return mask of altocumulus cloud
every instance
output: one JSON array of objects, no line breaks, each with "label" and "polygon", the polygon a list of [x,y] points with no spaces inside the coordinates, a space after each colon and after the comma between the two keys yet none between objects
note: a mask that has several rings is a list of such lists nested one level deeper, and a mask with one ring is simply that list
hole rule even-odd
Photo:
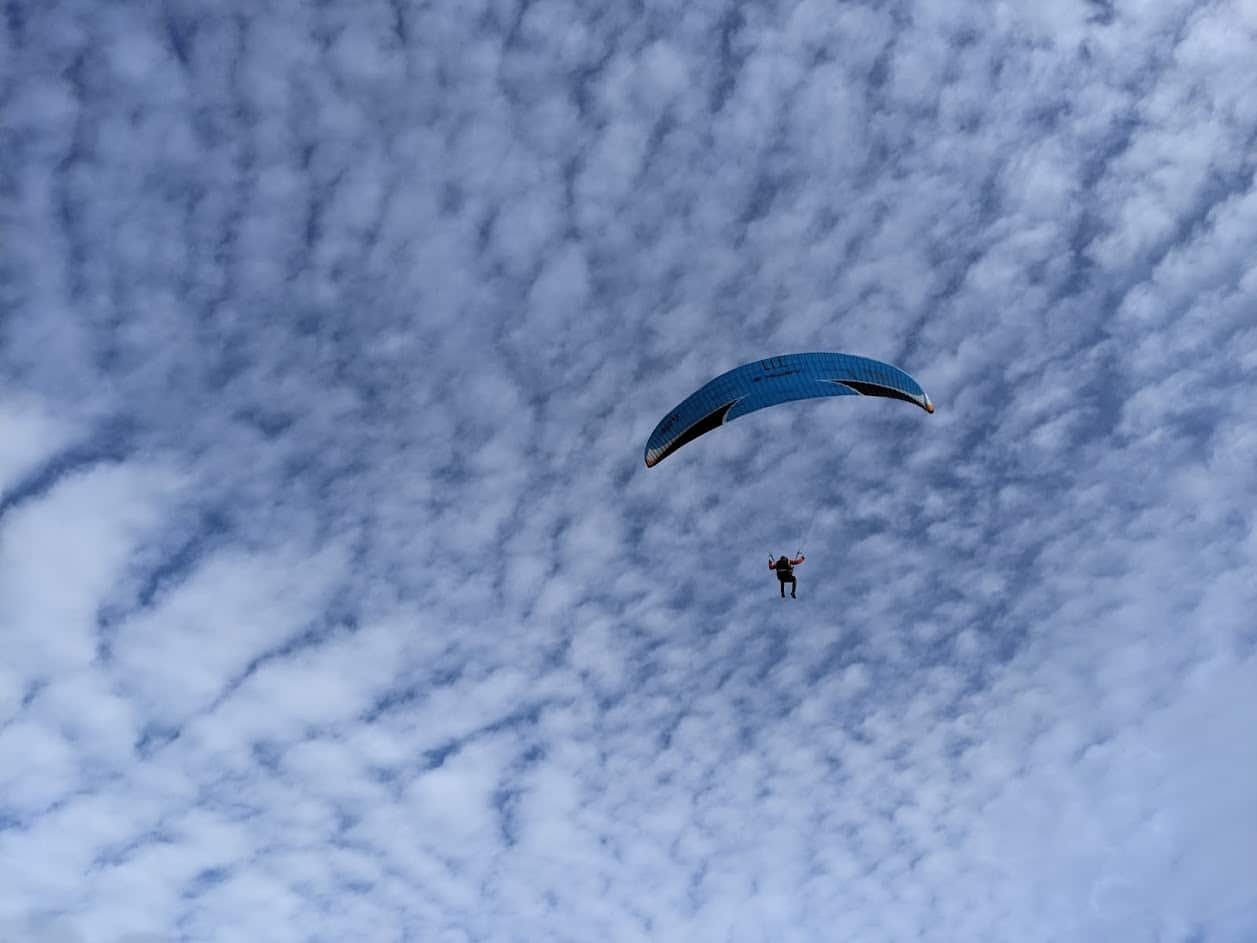
[{"label": "altocumulus cloud", "polygon": [[[14,2],[4,6],[0,51],[0,940],[807,940],[1250,940],[1257,932],[1257,514],[1257,265],[1256,8],[1242,0],[1060,3],[562,2],[121,5]],[[659,415],[713,374],[768,353],[842,349],[903,364],[940,404],[935,417],[872,399],[804,405],[745,418],[645,472],[640,448]],[[781,603],[762,559],[807,539],[799,601]]]}]

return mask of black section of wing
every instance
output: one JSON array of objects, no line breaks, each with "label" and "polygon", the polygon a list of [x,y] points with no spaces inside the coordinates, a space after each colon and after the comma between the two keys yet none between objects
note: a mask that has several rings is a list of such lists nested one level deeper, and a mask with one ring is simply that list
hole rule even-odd
[{"label": "black section of wing", "polygon": [[896,399],[920,406],[919,400],[908,394],[893,388],[866,382],[846,379],[848,380],[831,380],[831,382],[851,388],[861,395],[872,396],[878,396]]},{"label": "black section of wing", "polygon": [[647,464],[652,467],[683,446],[700,436],[722,425],[728,413],[740,400],[735,399],[719,407],[689,427],[675,439],[666,445],[653,462]]}]

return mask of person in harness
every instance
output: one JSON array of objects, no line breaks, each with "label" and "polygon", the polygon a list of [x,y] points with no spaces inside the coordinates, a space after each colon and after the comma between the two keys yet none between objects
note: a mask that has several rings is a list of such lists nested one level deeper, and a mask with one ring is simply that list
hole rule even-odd
[{"label": "person in harness", "polygon": [[774,560],[770,555],[769,568],[777,573],[781,592],[781,598],[785,598],[785,587],[788,582],[791,587],[791,598],[796,598],[797,581],[793,574],[793,568],[803,563],[806,558],[801,552],[798,557],[793,560],[784,555]]}]

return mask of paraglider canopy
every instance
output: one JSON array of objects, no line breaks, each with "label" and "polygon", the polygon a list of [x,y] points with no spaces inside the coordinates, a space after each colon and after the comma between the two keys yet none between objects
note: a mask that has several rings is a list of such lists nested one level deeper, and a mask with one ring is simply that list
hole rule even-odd
[{"label": "paraglider canopy", "polygon": [[888,397],[915,404],[929,413],[934,413],[934,405],[915,379],[901,369],[880,361],[848,354],[823,352],[788,354],[742,365],[713,379],[688,397],[660,421],[648,440],[645,450],[645,465],[652,467],[689,442],[734,419],[763,408],[797,400],[831,396],[855,395]]}]

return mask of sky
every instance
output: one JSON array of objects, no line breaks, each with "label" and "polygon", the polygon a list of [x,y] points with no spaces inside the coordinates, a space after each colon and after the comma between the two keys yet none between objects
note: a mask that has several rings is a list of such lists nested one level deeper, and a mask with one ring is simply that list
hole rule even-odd
[{"label": "sky", "polygon": [[[72,943],[187,941],[1115,941],[1249,943],[1257,938],[1257,734],[1257,6],[1247,0],[778,0],[435,0],[101,3],[82,0],[8,0],[0,35],[0,942]],[[748,360],[811,349],[842,351],[895,362],[919,380],[938,412],[853,396],[765,410],[718,429],[647,471],[641,453],[655,423],[703,381]],[[798,600],[782,600],[764,557],[801,550]]]}]

